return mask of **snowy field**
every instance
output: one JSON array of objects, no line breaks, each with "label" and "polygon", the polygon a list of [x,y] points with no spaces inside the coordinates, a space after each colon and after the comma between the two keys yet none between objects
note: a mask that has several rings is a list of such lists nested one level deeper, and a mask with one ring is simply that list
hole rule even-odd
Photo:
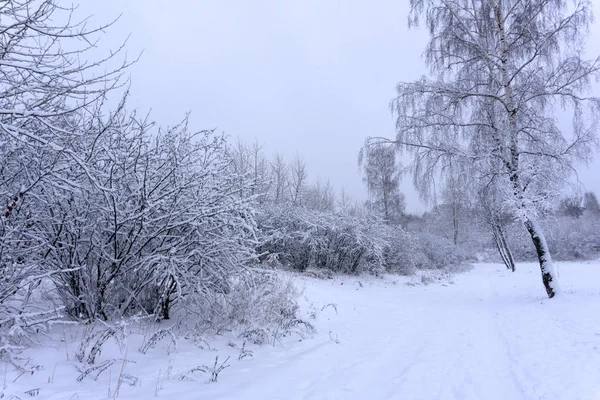
[{"label": "snowy field", "polygon": [[[59,330],[50,341],[53,347],[35,348],[24,354],[40,369],[32,375],[19,375],[12,367],[4,365],[4,399],[30,399],[26,391],[40,399],[208,399],[481,399],[485,400],[502,399],[600,399],[600,263],[558,263],[563,296],[548,301],[541,283],[538,266],[520,263],[514,275],[498,264],[477,264],[472,271],[426,285],[416,278],[388,277],[381,279],[369,277],[345,277],[327,281],[296,277],[297,284],[304,288],[303,305],[306,316],[316,316],[312,321],[319,332],[303,338],[287,337],[273,345],[249,346],[241,350],[242,340],[230,335],[213,339],[203,348],[182,339],[176,347],[167,339],[143,356],[138,350],[145,334],[143,325],[130,327],[132,334],[121,351],[112,341],[107,342],[98,359],[125,358],[131,362],[117,362],[94,381],[88,377],[76,382],[79,373],[72,364],[81,330]],[[198,365],[213,366],[216,354],[220,364],[229,356],[228,367],[220,372],[217,383],[209,383],[210,373],[188,372]]]}]

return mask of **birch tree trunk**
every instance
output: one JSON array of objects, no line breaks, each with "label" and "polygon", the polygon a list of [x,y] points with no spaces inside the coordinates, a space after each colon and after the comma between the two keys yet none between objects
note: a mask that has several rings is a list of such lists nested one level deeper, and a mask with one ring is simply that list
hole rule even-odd
[{"label": "birch tree trunk", "polygon": [[530,235],[536,250],[537,255],[540,266],[542,276],[542,280],[549,298],[553,298],[560,291],[558,283],[557,275],[548,247],[544,234],[535,220],[531,219],[527,219],[525,225]]},{"label": "birch tree trunk", "polygon": [[513,256],[505,236],[504,231],[500,222],[496,215],[490,222],[492,230],[492,235],[498,251],[501,257],[503,262],[508,269],[514,272],[516,268]]}]

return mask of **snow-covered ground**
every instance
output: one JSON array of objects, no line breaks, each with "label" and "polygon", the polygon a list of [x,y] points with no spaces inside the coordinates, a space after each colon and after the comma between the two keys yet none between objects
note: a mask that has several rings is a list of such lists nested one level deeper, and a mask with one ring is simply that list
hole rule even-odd
[{"label": "snow-covered ground", "polygon": [[[36,348],[26,352],[32,363],[44,367],[32,375],[19,375],[9,366],[4,374],[4,398],[29,398],[24,392],[33,389],[39,399],[102,399],[116,396],[119,375],[124,376],[117,398],[126,399],[293,399],[561,399],[600,399],[600,263],[558,263],[563,295],[550,301],[545,297],[538,266],[531,264],[519,264],[517,273],[510,273],[499,264],[477,264],[472,271],[458,275],[448,281],[424,285],[414,278],[388,277],[383,279],[346,277],[329,280],[297,278],[297,283],[304,288],[304,309],[317,315],[313,322],[319,332],[304,339],[294,335],[272,345],[246,347],[254,354],[239,360],[241,340],[231,336],[209,340],[211,349],[201,349],[188,341],[181,341],[176,348],[167,339],[143,356],[138,351],[143,332],[131,336],[124,355],[117,355],[117,346],[108,341],[98,360],[123,357],[133,362],[118,362],[95,381],[89,378],[77,383],[78,372],[72,367],[79,331],[65,331],[53,348]],[[228,367],[221,372],[216,383],[209,383],[210,374],[190,373],[185,381],[177,379],[197,365],[213,365],[216,354],[221,362],[229,355]]]}]

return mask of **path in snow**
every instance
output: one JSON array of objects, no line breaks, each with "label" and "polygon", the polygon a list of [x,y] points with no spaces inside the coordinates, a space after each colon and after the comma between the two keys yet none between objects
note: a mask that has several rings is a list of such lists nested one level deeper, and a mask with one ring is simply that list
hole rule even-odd
[{"label": "path in snow", "polygon": [[[332,306],[324,309],[314,322],[318,330],[314,337],[300,341],[290,338],[274,346],[252,347],[254,357],[237,360],[238,351],[227,346],[227,339],[210,341],[218,353],[182,343],[174,353],[165,343],[143,356],[135,351],[136,345],[130,343],[127,358],[136,361],[123,369],[140,380],[136,387],[122,386],[119,399],[171,399],[293,400],[316,399],[484,400],[541,399],[600,399],[600,263],[559,263],[563,296],[550,300],[545,298],[538,267],[533,264],[520,264],[514,275],[498,264],[479,264],[470,272],[458,275],[451,282],[409,286],[410,278],[339,277],[333,280],[297,279],[305,288],[305,296],[317,310],[330,303],[337,304],[337,314]],[[54,349],[33,349],[31,353],[36,362],[44,363],[45,369],[34,376],[18,377],[16,392],[22,399],[24,390],[39,386],[41,399],[106,399],[109,386],[114,394],[120,364],[96,382],[87,379],[80,383],[74,381],[78,374],[65,358],[65,353],[74,352],[59,345]],[[176,372],[204,364],[211,365],[216,353],[221,360],[231,354],[230,367],[221,372],[218,383],[208,384],[203,376],[195,382],[176,380]],[[105,348],[101,356],[111,358],[111,348]]]},{"label": "path in snow", "polygon": [[396,285],[370,281],[362,288],[353,280],[307,283],[306,295],[325,304],[332,301],[338,304],[338,315],[333,314],[320,328],[330,330],[332,338],[339,338],[339,345],[322,337],[286,352],[276,348],[259,360],[261,366],[237,377],[238,385],[214,387],[214,395],[222,398],[271,399],[508,399],[600,399],[600,265],[566,264],[561,266],[566,293],[561,299],[545,299],[538,268],[532,265],[520,265],[520,271],[513,275],[498,265],[477,265],[473,271],[456,277],[453,284],[410,287],[401,282]]}]

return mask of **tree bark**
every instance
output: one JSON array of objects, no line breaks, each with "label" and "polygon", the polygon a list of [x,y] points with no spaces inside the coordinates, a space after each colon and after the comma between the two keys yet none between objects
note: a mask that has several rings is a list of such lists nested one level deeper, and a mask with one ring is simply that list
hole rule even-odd
[{"label": "tree bark", "polygon": [[452,205],[453,219],[453,242],[455,246],[458,245],[458,213],[457,208],[458,206],[456,202],[454,201]]},{"label": "tree bark", "polygon": [[167,294],[161,305],[162,319],[167,320],[171,319],[170,318],[170,313],[169,315],[170,309],[170,294],[167,293]]},{"label": "tree bark", "polygon": [[549,298],[553,298],[559,291],[558,281],[557,276],[547,244],[544,235],[542,231],[534,220],[528,218],[525,222],[525,225],[531,237],[536,250],[541,271],[543,283]]},{"label": "tree bark", "polygon": [[498,251],[506,267],[513,272],[515,271],[515,265],[514,258],[511,251],[507,241],[499,218],[490,211],[492,215],[490,223],[491,225],[493,237]]}]

